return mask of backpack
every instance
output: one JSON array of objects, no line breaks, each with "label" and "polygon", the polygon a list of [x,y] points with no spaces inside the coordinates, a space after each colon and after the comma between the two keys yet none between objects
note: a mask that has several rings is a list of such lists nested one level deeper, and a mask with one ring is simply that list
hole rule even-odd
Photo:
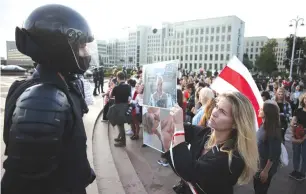
[{"label": "backpack", "polygon": [[[6,99],[5,105],[4,118],[3,135],[3,139],[6,145],[8,144],[9,135],[9,131],[12,123],[11,117],[12,119],[13,113],[16,107],[16,103],[20,95],[28,88],[35,85],[39,84],[39,78],[35,78],[31,79],[18,80],[14,82],[13,83],[9,89]],[[4,154],[7,155],[7,147]]]}]

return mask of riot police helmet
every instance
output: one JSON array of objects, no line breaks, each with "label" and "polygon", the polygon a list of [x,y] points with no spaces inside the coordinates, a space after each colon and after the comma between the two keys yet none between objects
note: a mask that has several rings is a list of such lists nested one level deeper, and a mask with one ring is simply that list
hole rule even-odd
[{"label": "riot police helmet", "polygon": [[17,49],[22,53],[32,58],[32,60],[44,66],[48,66],[53,69],[60,72],[79,73],[83,73],[91,66],[97,66],[99,63],[97,45],[88,23],[83,16],[76,11],[66,6],[55,4],[51,4],[36,8],[28,17],[21,28],[16,27],[15,36]]}]

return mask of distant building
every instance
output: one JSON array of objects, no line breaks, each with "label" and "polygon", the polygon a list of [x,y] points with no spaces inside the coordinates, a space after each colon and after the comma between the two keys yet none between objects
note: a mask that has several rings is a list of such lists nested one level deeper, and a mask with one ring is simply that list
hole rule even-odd
[{"label": "distant building", "polygon": [[276,48],[275,49],[275,53],[277,61],[277,66],[279,70],[280,71],[284,71],[286,70],[285,67],[284,63],[283,63],[285,59],[286,55],[287,48],[287,44],[285,40],[285,38],[277,38],[276,40],[278,44]]},{"label": "distant building", "polygon": [[34,62],[33,62],[31,58],[19,52],[17,49],[15,41],[6,41],[7,55],[7,65],[12,65],[27,66],[32,66]]},{"label": "distant building", "polygon": [[255,65],[256,58],[260,55],[261,51],[263,46],[268,42],[269,38],[265,36],[255,36],[253,37],[245,37],[244,40],[244,53],[246,53],[247,54],[250,61],[252,61],[253,65]]}]

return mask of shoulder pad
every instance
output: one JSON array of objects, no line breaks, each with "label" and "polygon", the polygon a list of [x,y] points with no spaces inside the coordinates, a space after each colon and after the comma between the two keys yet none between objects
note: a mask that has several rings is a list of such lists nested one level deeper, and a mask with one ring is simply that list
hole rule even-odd
[{"label": "shoulder pad", "polygon": [[27,88],[23,93],[18,99],[16,105],[16,107],[20,108],[40,110],[57,111],[61,112],[66,110],[70,108],[70,105],[67,97],[64,92],[63,92],[54,86],[50,84],[43,83]]}]

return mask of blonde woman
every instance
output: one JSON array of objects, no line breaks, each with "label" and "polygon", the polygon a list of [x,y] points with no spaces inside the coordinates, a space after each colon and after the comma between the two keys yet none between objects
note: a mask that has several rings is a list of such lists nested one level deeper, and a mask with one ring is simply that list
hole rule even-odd
[{"label": "blonde woman", "polygon": [[197,124],[200,126],[204,127],[208,127],[207,125],[213,110],[216,105],[216,101],[215,99],[211,99],[207,104],[207,106],[205,108],[204,113],[199,123]]},{"label": "blonde woman", "polygon": [[199,100],[202,106],[198,110],[195,116],[193,117],[192,122],[193,125],[198,125],[201,119],[204,114],[205,109],[206,105],[209,101],[215,97],[214,94],[214,93],[210,88],[206,87],[200,90],[199,96]]},{"label": "blonde woman", "polygon": [[[255,112],[251,103],[243,94],[236,92],[227,92],[219,96],[216,106],[213,110],[209,122],[209,128],[205,128],[188,124],[183,124],[183,111],[177,106],[170,111],[175,125],[175,131],[173,143],[173,147],[170,151],[165,153],[165,157],[167,158],[175,172],[184,180],[184,184],[179,192],[184,193],[192,193],[205,194],[233,194],[233,187],[236,183],[241,184],[245,184],[252,180],[258,169],[259,154],[256,140],[255,117]],[[187,143],[192,145],[188,150]]]},{"label": "blonde woman", "polygon": [[278,87],[274,100],[276,101],[280,111],[279,110],[280,116],[281,125],[282,131],[282,135],[283,141],[285,141],[285,137],[286,131],[288,127],[288,123],[289,123],[292,112],[290,104],[286,101],[285,96],[286,92],[285,88],[281,87],[279,89]]}]

